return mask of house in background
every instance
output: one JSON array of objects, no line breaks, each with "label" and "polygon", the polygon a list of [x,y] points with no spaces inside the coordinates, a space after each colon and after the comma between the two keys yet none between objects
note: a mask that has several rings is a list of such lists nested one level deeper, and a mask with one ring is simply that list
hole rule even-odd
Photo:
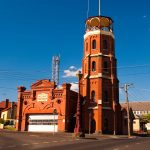
[{"label": "house in background", "polygon": [[[150,114],[150,101],[143,101],[139,102],[131,102],[129,103],[130,109],[131,107],[134,115],[133,126],[133,132],[138,132],[146,130],[144,129],[147,128],[147,130],[150,130],[150,126],[148,122],[146,125],[146,123],[142,121],[142,116],[145,115]],[[121,103],[121,105],[123,108],[126,104],[127,103]]]},{"label": "house in background", "polygon": [[9,102],[8,100],[8,106],[4,109],[1,111],[1,116],[0,117],[4,120],[6,125],[15,125],[16,120],[17,108],[17,102]]},{"label": "house in background", "polygon": [[5,109],[11,106],[11,102],[9,102],[9,99],[6,99],[0,102],[0,118],[1,116],[1,112]]},{"label": "house in background", "polygon": [[5,100],[0,102],[0,118],[4,120],[5,123],[3,124],[8,125],[15,125],[17,110],[17,102],[10,102],[9,99],[5,99]]}]

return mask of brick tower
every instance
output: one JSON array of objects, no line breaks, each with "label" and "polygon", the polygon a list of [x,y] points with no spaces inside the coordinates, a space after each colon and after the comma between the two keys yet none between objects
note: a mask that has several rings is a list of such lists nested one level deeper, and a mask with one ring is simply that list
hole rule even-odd
[{"label": "brick tower", "polygon": [[102,16],[97,16],[91,17],[86,20],[86,31],[84,35],[84,53],[82,63],[82,72],[83,76],[80,82],[81,92],[80,92],[83,97],[84,101],[82,105],[82,125],[86,132],[93,133],[95,132],[100,133],[108,133],[115,134],[119,132],[119,115],[120,106],[119,101],[118,82],[116,68],[116,62],[114,44],[113,21],[110,17]]}]

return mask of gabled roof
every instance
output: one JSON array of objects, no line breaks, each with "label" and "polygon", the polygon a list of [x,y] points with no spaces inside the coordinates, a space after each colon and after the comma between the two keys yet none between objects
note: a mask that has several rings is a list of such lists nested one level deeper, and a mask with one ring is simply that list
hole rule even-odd
[{"label": "gabled roof", "polygon": [[4,112],[12,108],[10,107],[8,107],[4,109],[0,112]]},{"label": "gabled roof", "polygon": [[0,109],[3,110],[7,109],[12,107],[12,103],[13,103],[13,105],[17,106],[17,102],[12,102],[8,102],[8,107],[6,107],[6,101],[2,101],[1,103],[0,101]]},{"label": "gabled roof", "polygon": [[[150,111],[150,101],[140,101],[138,102],[129,102],[129,107],[131,107],[133,111]],[[126,103],[120,103],[121,105],[121,107],[126,107]]]},{"label": "gabled roof", "polygon": [[45,79],[41,80],[38,80],[34,83],[31,85],[31,89],[36,88],[40,88],[44,87],[45,88],[46,87],[51,88],[55,88],[55,83],[50,81],[51,80]]},{"label": "gabled roof", "polygon": [[[1,103],[0,101],[0,109],[4,109],[6,106],[6,101],[2,101]],[[8,107],[11,106],[11,102],[8,102]]]}]

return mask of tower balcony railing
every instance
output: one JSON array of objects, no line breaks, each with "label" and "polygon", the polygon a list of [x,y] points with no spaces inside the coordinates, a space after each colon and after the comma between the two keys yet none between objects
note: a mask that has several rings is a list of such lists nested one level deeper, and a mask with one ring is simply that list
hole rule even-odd
[{"label": "tower balcony railing", "polygon": [[98,30],[108,31],[109,32],[113,32],[113,21],[110,17],[100,16],[93,16],[95,17],[91,17],[86,20],[86,32]]}]

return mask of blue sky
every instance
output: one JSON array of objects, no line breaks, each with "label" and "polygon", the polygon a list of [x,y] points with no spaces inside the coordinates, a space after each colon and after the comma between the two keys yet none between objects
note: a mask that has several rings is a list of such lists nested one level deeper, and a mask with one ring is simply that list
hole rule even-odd
[{"label": "blue sky", "polygon": [[[24,85],[29,89],[30,85],[38,79],[51,78],[51,62],[52,56],[60,54],[61,58],[60,71],[60,82],[76,82],[76,77],[70,77],[64,78],[65,75],[64,70],[70,71],[69,66],[76,66],[72,73],[81,67],[81,61],[83,54],[83,37],[85,28],[84,24],[87,16],[87,0],[12,0],[6,0],[4,1],[0,0],[0,69],[0,100],[8,98],[12,101],[17,101],[17,86]],[[118,61],[118,77],[120,81],[120,86],[122,86],[126,83],[133,83],[134,87],[130,88],[129,93],[129,100],[133,101],[144,100],[150,100],[150,82],[149,78],[150,74],[150,61],[149,57],[150,53],[150,12],[149,8],[150,4],[149,0],[114,0],[116,1],[108,0],[101,0],[101,14],[105,16],[111,16],[115,23],[114,28],[116,52],[116,57]],[[90,5],[89,16],[98,15],[98,0],[90,0]],[[124,100],[124,95],[122,90],[120,90],[120,100]]]}]

